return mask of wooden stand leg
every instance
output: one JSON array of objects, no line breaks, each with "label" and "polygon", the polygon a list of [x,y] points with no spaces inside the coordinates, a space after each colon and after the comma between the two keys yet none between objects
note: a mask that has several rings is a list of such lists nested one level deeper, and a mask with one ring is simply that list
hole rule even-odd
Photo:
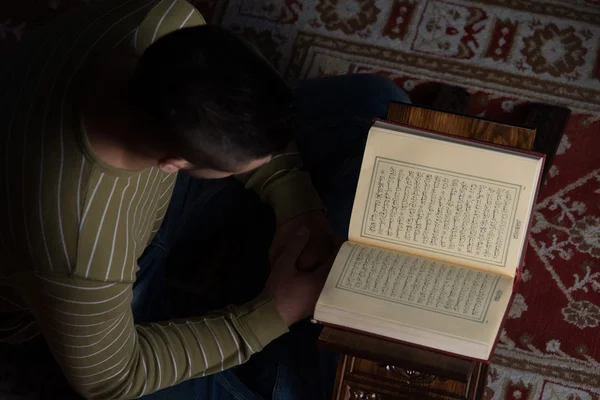
[{"label": "wooden stand leg", "polygon": [[339,357],[337,367],[335,384],[333,392],[332,400],[342,400],[344,397],[344,373],[349,357],[344,354],[340,354]]},{"label": "wooden stand leg", "polygon": [[471,96],[465,89],[458,87],[441,84],[438,92],[431,106],[434,109],[447,112],[459,114],[466,114],[471,103]]},{"label": "wooden stand leg", "polygon": [[546,155],[546,161],[542,178],[544,182],[562,138],[567,123],[571,113],[571,110],[567,108],[542,104],[534,104],[528,114],[524,124],[527,128],[536,129],[536,135],[534,143],[533,150],[542,153]]},{"label": "wooden stand leg", "polygon": [[479,374],[473,391],[473,395],[472,400],[479,400],[483,399],[483,397],[487,383],[487,378],[488,374],[489,364],[481,363],[480,368]]}]

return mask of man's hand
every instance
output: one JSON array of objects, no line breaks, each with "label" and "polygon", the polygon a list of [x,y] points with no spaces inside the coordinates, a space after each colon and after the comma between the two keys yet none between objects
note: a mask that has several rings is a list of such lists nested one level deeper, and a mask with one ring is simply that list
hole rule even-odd
[{"label": "man's hand", "polygon": [[317,301],[328,275],[333,259],[332,257],[311,271],[299,270],[296,266],[299,257],[310,242],[310,233],[305,226],[294,232],[293,237],[288,238],[288,243],[282,251],[273,261],[270,275],[266,283],[266,288],[274,299],[276,307],[284,322],[288,326],[309,316],[313,313]]},{"label": "man's hand", "polygon": [[271,247],[269,257],[272,266],[275,260],[280,257],[288,245],[293,242],[298,231],[303,227],[307,229],[309,233],[309,238],[306,246],[302,249],[297,261],[296,268],[309,271],[328,261],[339,248],[339,240],[337,240],[331,229],[323,211],[319,210],[305,213],[282,224],[277,229]]}]

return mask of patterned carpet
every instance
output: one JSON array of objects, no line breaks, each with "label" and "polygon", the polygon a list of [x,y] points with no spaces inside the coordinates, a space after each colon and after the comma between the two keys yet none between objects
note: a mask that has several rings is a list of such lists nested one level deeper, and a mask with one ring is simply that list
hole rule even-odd
[{"label": "patterned carpet", "polygon": [[[485,398],[515,400],[600,400],[600,154],[600,1],[596,0],[421,0],[200,0],[195,3],[208,20],[231,28],[254,40],[269,59],[286,78],[293,79],[358,72],[374,72],[391,77],[419,103],[426,100],[433,82],[443,82],[464,87],[474,96],[469,113],[506,122],[521,123],[529,105],[534,102],[564,105],[572,109],[573,113],[535,210],[534,224],[519,291],[490,370]],[[5,0],[0,5],[0,48],[12,48],[32,29],[61,11],[84,3],[76,0]]]}]

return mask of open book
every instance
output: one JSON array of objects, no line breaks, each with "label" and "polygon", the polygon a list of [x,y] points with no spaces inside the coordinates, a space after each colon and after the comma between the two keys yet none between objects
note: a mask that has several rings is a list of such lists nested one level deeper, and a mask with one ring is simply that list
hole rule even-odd
[{"label": "open book", "polygon": [[316,307],[314,317],[316,322],[385,337],[473,359],[486,360],[490,357],[509,306],[526,246],[528,230],[544,164],[544,155],[376,121],[369,132],[350,223],[349,239],[339,251]]}]

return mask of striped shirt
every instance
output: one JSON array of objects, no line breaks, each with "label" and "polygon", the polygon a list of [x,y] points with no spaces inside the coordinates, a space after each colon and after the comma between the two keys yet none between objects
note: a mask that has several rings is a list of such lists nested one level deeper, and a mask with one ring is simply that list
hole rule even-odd
[{"label": "striped shirt", "polygon": [[[155,167],[139,172],[119,170],[103,162],[93,151],[87,139],[80,106],[89,66],[114,52],[121,51],[139,56],[155,40],[176,29],[204,24],[202,16],[185,0],[105,0],[62,16],[24,42],[15,54],[0,64],[0,138],[3,142],[0,158],[0,320],[0,341],[18,343],[42,333],[65,374],[75,389],[88,398],[135,398],[191,378],[204,376],[242,363],[286,330],[271,298],[265,294],[248,303],[195,318],[144,325],[134,324],[130,306],[138,259],[159,227],[170,202],[176,174],[165,174]],[[289,149],[255,172],[240,179],[273,206],[279,221],[322,206],[306,173],[300,170],[301,160],[292,143]]]}]

